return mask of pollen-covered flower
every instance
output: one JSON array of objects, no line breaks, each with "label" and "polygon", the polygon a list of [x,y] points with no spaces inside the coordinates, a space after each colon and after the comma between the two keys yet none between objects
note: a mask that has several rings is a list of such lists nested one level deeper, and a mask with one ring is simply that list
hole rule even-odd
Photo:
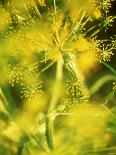
[{"label": "pollen-covered flower", "polygon": [[[9,35],[6,41],[7,43],[7,48],[10,54],[11,53],[12,55],[16,55],[16,53],[20,53],[21,55],[25,55],[27,56],[32,54],[36,52],[39,52],[43,50],[48,50],[50,47],[52,43],[51,42],[49,43],[50,38],[49,34],[50,33],[46,34],[46,38],[41,32],[43,31],[41,28],[39,29],[34,28],[33,30],[30,26],[30,29],[22,29],[16,33],[10,36]],[[43,32],[46,33],[46,31]]]},{"label": "pollen-covered flower", "polygon": [[[5,135],[0,132],[0,150],[4,155],[11,154],[20,154],[45,155],[43,154],[66,155],[105,154],[111,153],[110,147],[115,149],[112,145],[111,136],[116,133],[109,130],[107,123],[110,116],[110,109],[115,101],[111,100],[111,106],[106,107],[106,103],[110,104],[109,100],[115,92],[116,88],[116,83],[114,75],[107,75],[100,69],[99,71],[100,62],[113,72],[115,75],[115,70],[110,65],[102,61],[109,61],[114,54],[116,47],[116,37],[110,37],[110,39],[106,39],[107,34],[105,30],[112,25],[116,16],[113,16],[109,11],[112,0],[19,0],[7,0],[1,2],[4,9],[0,7],[0,87],[0,108],[2,107],[2,112],[0,109],[0,121],[1,123],[1,118],[6,121],[6,127],[8,121],[12,119],[19,127],[22,134],[21,135],[16,143],[14,140],[15,135],[9,139]],[[107,97],[108,91],[102,92],[108,85],[99,90],[108,80],[114,80],[113,88]],[[105,103],[101,103],[101,100],[106,101]],[[89,103],[93,100],[92,104]],[[96,91],[90,91],[94,89]]]},{"label": "pollen-covered flower", "polygon": [[21,83],[23,78],[23,72],[22,68],[18,65],[14,66],[9,65],[8,68],[7,73],[8,71],[6,78],[8,82],[11,86],[15,86],[16,83]]},{"label": "pollen-covered flower", "polygon": [[100,59],[101,60],[106,61],[110,61],[112,56],[115,54],[112,52],[112,47],[106,46],[106,48],[104,44],[103,47],[99,52],[98,55]]},{"label": "pollen-covered flower", "polygon": [[84,86],[81,85],[79,80],[72,78],[71,79],[66,81],[66,93],[70,99],[70,95],[73,101],[74,99],[76,102],[77,98],[79,100],[84,100],[86,95],[87,98],[86,94],[85,96],[85,91]]},{"label": "pollen-covered flower", "polygon": [[111,1],[113,0],[103,0],[100,2],[100,6],[106,13],[107,14],[108,13],[110,8],[111,8]]},{"label": "pollen-covered flower", "polygon": [[41,97],[42,93],[42,89],[41,91],[42,85],[41,87],[41,82],[36,82],[34,83],[30,86],[24,87],[21,93],[22,93],[22,97],[20,98],[23,98],[24,97],[25,99],[26,97],[29,102],[35,99],[35,97],[39,94]]},{"label": "pollen-covered flower", "polygon": [[111,17],[113,16],[109,16],[105,18],[107,19],[104,20],[104,24],[106,27],[107,29],[107,26],[112,26],[112,22],[113,23],[115,18]]}]

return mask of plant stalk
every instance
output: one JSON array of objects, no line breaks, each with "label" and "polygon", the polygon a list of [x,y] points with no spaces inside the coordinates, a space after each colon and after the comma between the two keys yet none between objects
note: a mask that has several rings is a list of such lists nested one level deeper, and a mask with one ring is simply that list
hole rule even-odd
[{"label": "plant stalk", "polygon": [[54,124],[54,115],[51,115],[52,111],[54,111],[55,108],[60,97],[60,94],[62,86],[63,70],[63,60],[62,53],[57,61],[56,72],[56,78],[54,84],[53,89],[52,93],[53,92],[51,99],[50,105],[46,116],[46,130],[45,134],[47,142],[47,144],[51,152],[54,148],[53,140]]}]

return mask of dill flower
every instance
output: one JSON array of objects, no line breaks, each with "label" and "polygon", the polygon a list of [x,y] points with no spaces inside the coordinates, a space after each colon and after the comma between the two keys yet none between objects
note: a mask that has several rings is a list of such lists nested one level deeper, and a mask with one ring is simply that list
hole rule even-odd
[{"label": "dill flower", "polygon": [[103,53],[101,53],[101,58],[105,61],[110,61],[111,56],[115,54],[112,53],[112,51],[103,51]]},{"label": "dill flower", "polygon": [[44,92],[42,90],[42,82],[39,78],[39,74],[36,72],[36,68],[32,66],[33,67],[30,67],[26,68],[26,70],[24,74],[23,73],[23,78],[21,92],[21,98],[26,99],[26,101],[30,103],[31,102],[34,100],[36,100],[39,95],[41,99],[42,94],[43,96],[44,94]]},{"label": "dill flower", "polygon": [[22,68],[18,65],[14,66],[9,65],[8,68],[7,73],[8,71],[7,76],[6,78],[8,82],[11,86],[13,86],[17,83],[18,84],[19,82],[20,84],[23,78],[23,72]]},{"label": "dill flower", "polygon": [[[46,38],[40,33],[41,29],[39,30],[38,30],[35,28],[32,29],[30,26],[30,30],[28,29],[23,29],[16,33],[10,36],[9,35],[6,41],[7,41],[7,48],[10,54],[11,52],[11,55],[16,55],[16,53],[20,53],[21,55],[25,55],[27,56],[32,54],[32,53],[41,51],[47,49],[49,49],[50,45],[49,41],[50,39],[51,38],[47,35]],[[11,44],[14,42],[16,44]],[[45,34],[45,31],[44,32]],[[48,39],[47,37],[48,36]]]},{"label": "dill flower", "polygon": [[[29,142],[29,151],[34,148],[37,148],[37,154],[41,154],[38,144],[42,150],[55,154],[83,154],[81,146],[85,146],[88,150],[88,144],[92,143],[92,147],[89,145],[93,150],[102,147],[107,147],[108,143],[110,140],[110,134],[108,133],[106,124],[109,117],[109,110],[104,105],[92,104],[88,103],[88,89],[86,85],[87,74],[93,71],[93,67],[95,71],[99,59],[101,61],[110,61],[112,55],[115,48],[115,42],[111,40],[111,46],[104,44],[104,41],[97,40],[97,34],[104,28],[111,25],[115,18],[116,17],[108,16],[108,10],[110,7],[110,0],[104,0],[100,3],[96,0],[73,0],[63,1],[62,6],[54,0],[51,5],[53,5],[54,9],[49,9],[49,2],[45,4],[45,0],[28,0],[22,1],[13,0],[12,4],[8,6],[12,9],[13,22],[12,27],[8,29],[7,36],[4,40],[6,46],[0,54],[6,60],[1,63],[2,58],[0,62],[0,68],[3,64],[7,68],[6,73],[8,74],[6,78],[10,86],[17,86],[11,89],[20,91],[20,97],[19,101],[21,105],[16,111],[16,116],[14,120],[24,132],[24,137],[28,137],[29,141],[32,137],[36,144]],[[62,142],[67,144],[61,146],[62,148],[60,153],[53,149],[55,148],[59,148],[59,142],[53,140],[53,130],[60,126],[63,128],[63,132],[56,129],[55,136],[59,138]],[[10,14],[3,11],[6,15],[5,20],[6,25],[4,25],[2,31],[4,31],[10,23]],[[3,97],[0,96],[0,102],[3,103]],[[59,117],[59,123],[56,117],[64,115],[63,117]],[[39,119],[38,122],[35,121],[38,115]],[[14,56],[17,60],[11,60]],[[0,69],[3,75],[5,71]],[[34,133],[34,128],[38,132]],[[66,149],[71,146],[70,150]],[[3,86],[7,86],[7,82]],[[23,142],[21,138],[19,142]],[[69,142],[65,140],[69,138]],[[68,115],[67,119],[64,118]],[[105,15],[101,14],[105,12]]]},{"label": "dill flower", "polygon": [[33,100],[36,96],[40,95],[40,97],[43,93],[41,89],[42,88],[41,83],[42,82],[38,83],[40,82],[33,82],[32,86],[29,87],[29,86],[23,88],[21,92],[22,94],[21,98],[25,98],[24,97],[28,99],[29,102]]},{"label": "dill flower", "polygon": [[106,61],[110,61],[111,57],[112,55],[113,57],[114,53],[112,51],[113,48],[108,46],[104,47],[106,46],[104,44],[103,47],[99,52],[98,54],[100,59],[101,60]]},{"label": "dill flower", "polygon": [[113,0],[103,0],[100,2],[100,6],[106,13],[107,16],[107,12],[108,14],[110,7],[111,9],[111,1]]}]

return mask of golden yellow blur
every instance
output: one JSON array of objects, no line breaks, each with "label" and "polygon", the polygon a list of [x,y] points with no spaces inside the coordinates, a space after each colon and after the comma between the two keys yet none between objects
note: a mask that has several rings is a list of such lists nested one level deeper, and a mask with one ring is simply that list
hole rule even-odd
[{"label": "golden yellow blur", "polygon": [[10,13],[4,9],[0,7],[0,31],[4,31],[4,30],[12,21],[12,19]]},{"label": "golden yellow blur", "polygon": [[78,144],[83,143],[87,139],[91,139],[93,143],[94,147],[94,148],[101,147],[105,147],[109,141],[111,139],[109,134],[107,133],[106,124],[107,126],[107,121],[110,115],[110,113],[108,109],[102,106],[95,104],[81,104],[76,107],[78,108],[74,108],[74,112],[71,117],[70,115],[69,118],[67,121],[70,127],[74,130],[75,130],[75,137]]}]

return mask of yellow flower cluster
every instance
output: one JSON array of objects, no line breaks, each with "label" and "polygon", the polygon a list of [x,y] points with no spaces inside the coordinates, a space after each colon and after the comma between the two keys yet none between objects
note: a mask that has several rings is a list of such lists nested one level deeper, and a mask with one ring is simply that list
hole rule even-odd
[{"label": "yellow flower cluster", "polygon": [[114,55],[112,51],[103,51],[103,53],[101,53],[101,56],[104,61],[110,61],[112,55]]},{"label": "yellow flower cluster", "polygon": [[99,3],[101,4],[101,8],[106,12],[106,15],[108,13],[110,8],[111,8],[111,1],[113,0],[103,0]]},{"label": "yellow flower cluster", "polygon": [[97,0],[82,0],[84,1],[76,0],[69,0],[67,4],[67,1],[64,0],[64,2],[67,8],[68,8],[69,14],[71,21],[75,22],[75,21],[79,16],[77,9],[78,10],[82,10],[83,7],[86,12],[86,16],[91,16],[97,19],[101,16],[100,10],[96,10],[98,3],[97,5]]},{"label": "yellow flower cluster", "polygon": [[39,4],[42,6],[46,6],[45,0],[38,0]]},{"label": "yellow flower cluster", "polygon": [[103,43],[103,48],[99,51],[98,55],[99,55],[100,60],[106,61],[110,61],[111,60],[111,56],[115,54],[112,52],[112,47],[107,46],[105,47]]},{"label": "yellow flower cluster", "polygon": [[6,11],[6,10],[0,7],[0,31],[4,31],[4,30],[12,21],[12,19],[10,13]]},{"label": "yellow flower cluster", "polygon": [[77,134],[76,133],[77,138],[77,142],[80,143],[87,139],[91,139],[95,148],[97,148],[101,147],[106,146],[108,141],[106,139],[106,134],[108,134],[106,128],[107,121],[109,117],[109,111],[105,108],[104,107],[99,105],[85,104],[80,104],[82,105],[77,105],[79,106],[75,109],[74,110],[74,116],[71,116],[70,120],[69,121],[72,128],[76,130]]},{"label": "yellow flower cluster", "polygon": [[23,29],[16,33],[12,35],[7,38],[7,48],[10,54],[11,53],[13,55],[17,55],[15,54],[20,53],[27,56],[32,54],[32,53],[41,51],[45,49],[48,49],[49,47],[49,41],[45,38],[48,36],[44,37],[44,36],[41,32],[40,34],[41,29],[39,30],[35,29],[37,28],[31,29],[31,28],[29,29],[24,29],[23,31]]},{"label": "yellow flower cluster", "polygon": [[20,67],[18,66],[13,66],[13,67],[9,65],[8,68],[8,73],[6,78],[7,78],[8,83],[12,86],[16,85],[14,84],[17,83],[21,82],[21,81],[23,77],[23,75],[22,77],[23,73]]}]

